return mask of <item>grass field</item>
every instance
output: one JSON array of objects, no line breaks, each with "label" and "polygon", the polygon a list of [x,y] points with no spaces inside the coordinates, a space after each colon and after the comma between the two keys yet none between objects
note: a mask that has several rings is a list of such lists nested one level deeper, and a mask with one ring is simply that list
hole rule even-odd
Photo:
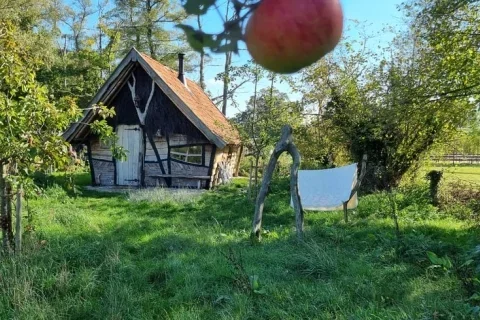
[{"label": "grass field", "polygon": [[[307,213],[306,218],[306,241],[300,244],[295,238],[293,212],[289,207],[288,182],[280,181],[272,185],[265,212],[264,226],[266,230],[261,244],[252,246],[248,240],[254,205],[246,198],[245,180],[237,180],[232,185],[197,196],[170,196],[162,190],[144,197],[85,192],[77,198],[71,198],[60,186],[48,188],[45,195],[29,202],[35,217],[35,232],[27,234],[25,255],[15,258],[6,258],[0,265],[0,319],[467,319],[472,318],[472,286],[466,285],[463,264],[478,241],[480,233],[471,222],[456,220],[436,211],[418,194],[405,193],[399,196],[401,242],[397,240],[384,198],[374,195],[363,197],[349,224],[342,222],[342,213]],[[426,251],[432,251],[441,256],[447,255],[454,265],[450,268],[433,268]]]},{"label": "grass field", "polygon": [[456,165],[446,164],[440,165],[435,163],[431,163],[423,168],[424,173],[430,170],[438,170],[444,172],[444,178],[448,181],[452,181],[459,180],[463,182],[475,183],[480,185],[480,165]]}]

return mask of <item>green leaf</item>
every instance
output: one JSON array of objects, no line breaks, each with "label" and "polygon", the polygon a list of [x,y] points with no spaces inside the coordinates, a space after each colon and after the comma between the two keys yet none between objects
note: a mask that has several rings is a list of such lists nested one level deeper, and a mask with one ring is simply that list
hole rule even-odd
[{"label": "green leaf", "polygon": [[437,265],[441,265],[441,260],[434,252],[428,251],[427,252],[427,256],[432,264]]},{"label": "green leaf", "polygon": [[188,25],[183,24],[179,24],[175,26],[183,30],[187,38],[188,43],[195,51],[199,52],[203,52],[205,47],[211,48],[212,49],[218,46],[219,44],[218,40],[215,39],[215,35],[205,33],[201,31],[197,30],[192,27]]},{"label": "green leaf", "polygon": [[211,6],[215,4],[216,0],[185,0],[183,6],[187,14],[196,15],[202,15],[206,13]]},{"label": "green leaf", "polygon": [[250,276],[251,287],[253,291],[259,290],[260,288],[259,279],[258,275],[254,275]]}]

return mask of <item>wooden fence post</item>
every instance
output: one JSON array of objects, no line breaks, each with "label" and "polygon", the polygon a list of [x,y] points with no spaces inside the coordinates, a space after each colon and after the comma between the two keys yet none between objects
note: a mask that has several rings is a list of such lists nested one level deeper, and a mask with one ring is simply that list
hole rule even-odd
[{"label": "wooden fence post", "polygon": [[349,201],[343,203],[344,218],[346,224],[347,222],[348,224],[348,202]]}]

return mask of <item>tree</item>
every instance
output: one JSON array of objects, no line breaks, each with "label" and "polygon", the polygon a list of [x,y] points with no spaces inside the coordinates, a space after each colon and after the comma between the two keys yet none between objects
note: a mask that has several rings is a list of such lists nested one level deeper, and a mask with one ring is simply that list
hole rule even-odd
[{"label": "tree", "polygon": [[254,78],[255,87],[254,94],[248,102],[246,110],[236,115],[233,121],[238,125],[243,138],[243,142],[249,153],[254,158],[255,164],[255,171],[254,175],[255,187],[258,183],[258,172],[260,159],[268,157],[268,150],[274,146],[278,138],[279,133],[284,125],[289,125],[294,128],[298,127],[301,120],[301,108],[298,103],[289,101],[288,96],[284,93],[279,92],[274,86],[275,79],[272,73],[268,74],[271,80],[271,86],[257,92],[257,85],[264,72],[259,66],[255,65],[250,69]]},{"label": "tree", "polygon": [[[199,81],[200,87],[204,90],[206,89],[205,78],[205,70],[204,72],[205,66],[205,61],[206,55],[204,51],[202,51],[201,53],[200,51],[199,71]],[[199,30],[202,30],[202,23],[201,16],[199,15],[197,15],[197,23]]]},{"label": "tree", "polygon": [[480,18],[478,14],[480,7],[480,1],[472,0],[455,0],[451,1],[443,0],[413,0],[404,5],[403,9],[410,21],[409,22],[412,35],[418,44],[418,52],[417,56],[421,57],[426,61],[424,73],[426,79],[429,79],[428,89],[425,87],[425,95],[429,97],[435,97],[444,101],[459,101],[465,98],[471,98],[476,95],[480,94],[480,71],[478,67],[480,60],[480,55],[478,49],[480,45],[480,35],[478,31],[480,27]]},{"label": "tree", "polygon": [[[51,37],[57,39],[57,45],[51,44],[52,48],[56,48],[51,55],[51,59],[46,63],[42,64],[36,72],[36,77],[38,81],[44,84],[49,88],[49,92],[57,99],[68,97],[75,98],[79,106],[85,107],[102,84],[114,65],[119,45],[119,34],[114,30],[109,30],[103,22],[106,1],[99,2],[96,8],[92,5],[91,0],[75,0],[69,6],[55,0],[45,17],[46,24],[51,27]],[[99,14],[95,28],[88,28],[87,21],[95,13]],[[60,34],[61,26],[65,33]]]},{"label": "tree", "polygon": [[[5,147],[0,149],[0,207],[1,227],[3,235],[3,249],[9,252],[13,246],[12,215],[11,196],[14,189],[19,188],[21,183],[30,178],[31,172],[48,170],[51,166],[58,168],[63,168],[70,163],[69,147],[66,141],[62,138],[62,134],[67,127],[81,115],[81,111],[77,106],[74,99],[70,97],[65,97],[52,102],[47,88],[36,81],[35,69],[41,65],[42,61],[28,54],[30,48],[23,47],[25,43],[18,41],[16,37],[23,38],[22,32],[18,33],[17,26],[11,21],[0,22],[0,61],[5,62],[0,64],[0,144]],[[96,107],[97,112],[104,120],[97,120],[91,125],[92,131],[100,135],[102,140],[109,144],[117,157],[124,157],[124,151],[116,146],[116,137],[111,127],[107,125],[105,118],[112,116],[113,111],[104,107]]]},{"label": "tree", "polygon": [[27,175],[35,170],[47,168],[51,165],[62,166],[68,161],[68,149],[66,143],[61,136],[64,129],[79,115],[79,111],[72,99],[65,98],[56,103],[49,101],[47,89],[35,82],[35,74],[30,67],[37,65],[38,61],[23,53],[23,48],[18,45],[15,38],[15,26],[10,22],[2,22],[0,26],[0,61],[9,62],[0,64],[1,89],[0,94],[0,144],[8,147],[0,149],[0,174],[1,212],[4,249],[9,250],[13,242],[12,224],[10,199],[12,187],[13,177]]},{"label": "tree", "polygon": [[181,23],[186,17],[184,11],[178,7],[176,1],[164,0],[114,0],[115,6],[108,14],[108,21],[111,29],[117,30],[121,35],[121,45],[119,55],[123,56],[134,46],[140,51],[148,53],[152,58],[170,66],[174,66],[177,61],[177,53],[186,49],[181,46],[182,39],[179,35],[167,28],[168,24]]},{"label": "tree", "polygon": [[105,80],[105,76],[109,74],[114,65],[116,56],[116,52],[119,45],[119,35],[113,30],[104,29],[107,36],[104,42],[108,41],[107,45],[101,51],[96,48],[94,39],[91,36],[79,41],[84,43],[78,51],[63,50],[59,50],[54,57],[53,62],[48,65],[42,65],[37,72],[37,80],[42,83],[48,86],[50,92],[57,99],[65,97],[72,97],[76,99],[79,106],[86,107]]},{"label": "tree", "polygon": [[[478,44],[462,38],[455,44],[462,49],[450,47],[448,37],[430,39],[424,27],[420,28],[417,20],[413,19],[407,31],[399,33],[389,47],[378,53],[367,50],[365,45],[353,45],[346,39],[336,53],[302,72],[301,83],[304,100],[308,105],[317,106],[318,113],[314,112],[311,119],[307,122],[306,132],[316,132],[311,126],[317,126],[324,139],[313,137],[324,150],[313,159],[334,153],[336,158],[347,150],[351,160],[359,162],[364,152],[369,155],[369,168],[364,185],[370,189],[387,189],[398,186],[404,174],[415,167],[426,153],[435,145],[450,138],[465,125],[478,98],[476,87],[478,71],[474,66],[478,61],[478,51],[464,50]],[[304,146],[300,142],[299,147],[301,151]],[[455,33],[449,33],[453,38]]]}]

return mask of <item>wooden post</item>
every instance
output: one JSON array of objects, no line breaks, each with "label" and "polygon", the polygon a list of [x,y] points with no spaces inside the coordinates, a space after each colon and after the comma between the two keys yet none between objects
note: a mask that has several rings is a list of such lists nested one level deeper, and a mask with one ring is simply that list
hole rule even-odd
[{"label": "wooden post", "polygon": [[22,235],[21,220],[22,192],[22,186],[20,185],[17,191],[16,208],[16,215],[15,236],[15,251],[16,255],[21,253],[22,241]]},{"label": "wooden post", "polygon": [[303,229],[304,221],[303,210],[298,190],[298,171],[301,159],[298,150],[293,142],[292,129],[289,125],[282,128],[282,134],[280,140],[275,147],[263,176],[263,180],[257,198],[251,236],[252,241],[259,241],[261,238],[261,230],[264,206],[269,187],[278,159],[282,153],[286,151],[292,156],[293,160],[291,171],[290,189],[292,194],[292,200],[296,217],[297,236],[299,239],[303,239]]},{"label": "wooden post", "polygon": [[360,170],[360,174],[354,187],[351,192],[349,199],[347,201],[343,203],[344,217],[345,223],[348,223],[348,203],[352,198],[358,191],[361,186],[361,184],[366,173],[366,166],[368,158],[367,154],[364,154],[362,158],[361,168]]},{"label": "wooden post", "polygon": [[301,157],[299,152],[295,145],[291,142],[288,147],[287,151],[291,155],[293,159],[293,163],[291,167],[290,190],[293,204],[295,212],[297,236],[299,240],[303,240],[304,220],[304,213],[300,197],[298,186],[298,172],[301,162]]},{"label": "wooden post", "polygon": [[7,200],[8,198],[6,194],[5,168],[4,164],[0,162],[0,226],[2,230],[2,248],[7,253],[9,244],[8,241],[7,217]]},{"label": "wooden post", "polygon": [[253,162],[254,161],[250,160],[249,181],[248,192],[248,197],[250,201],[252,198],[253,193],[252,186],[252,182],[253,166]]}]

